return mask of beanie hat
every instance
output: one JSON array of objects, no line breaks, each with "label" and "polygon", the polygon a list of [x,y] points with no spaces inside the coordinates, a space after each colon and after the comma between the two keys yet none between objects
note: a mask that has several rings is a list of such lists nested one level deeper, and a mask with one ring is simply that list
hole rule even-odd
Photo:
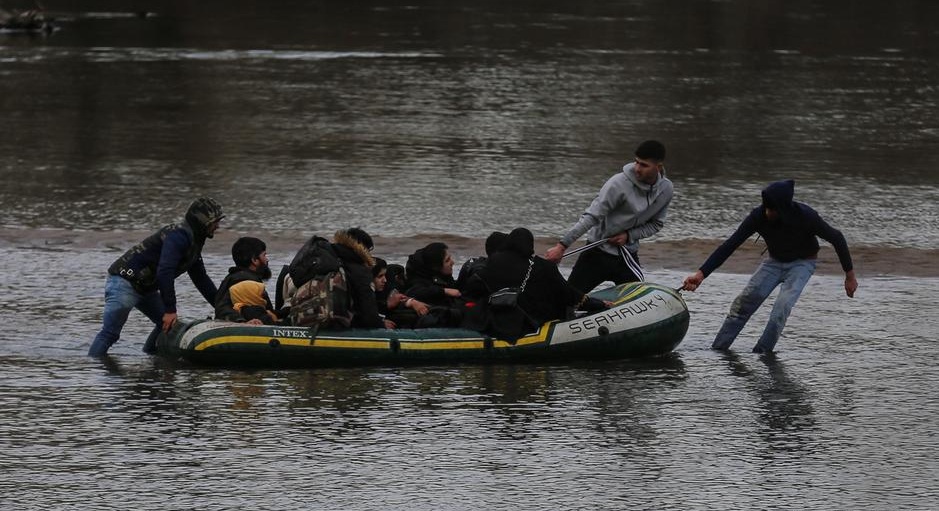
[{"label": "beanie hat", "polygon": [[200,197],[192,202],[186,214],[186,218],[192,222],[197,224],[202,227],[206,227],[212,223],[221,220],[224,216],[221,206],[213,199],[209,197]]}]

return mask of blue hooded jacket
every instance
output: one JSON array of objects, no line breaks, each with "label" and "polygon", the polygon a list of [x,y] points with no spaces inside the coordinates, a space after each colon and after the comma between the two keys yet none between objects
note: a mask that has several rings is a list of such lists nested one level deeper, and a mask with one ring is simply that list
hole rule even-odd
[{"label": "blue hooded jacket", "polygon": [[[757,233],[764,238],[770,256],[777,261],[790,262],[800,259],[811,259],[816,257],[819,249],[818,236],[827,241],[834,247],[843,270],[847,272],[854,268],[846,241],[842,233],[825,222],[815,210],[805,204],[794,201],[794,180],[785,180],[772,183],[762,191],[763,203],[752,210],[730,237],[715,250],[700,268],[705,277],[721,266],[732,253],[749,237]],[[772,221],[765,216],[767,207],[778,212],[778,218]]]},{"label": "blue hooded jacket", "polygon": [[208,232],[208,225],[222,217],[220,208],[206,212],[200,211],[202,199],[198,199],[187,211],[184,221],[180,223],[167,225],[130,249],[115,261],[108,270],[109,274],[121,276],[131,282],[138,293],[148,293],[159,290],[165,312],[177,312],[174,280],[183,273],[188,273],[193,283],[208,303],[214,305],[218,289],[207,274],[201,254],[207,237],[211,237]]}]

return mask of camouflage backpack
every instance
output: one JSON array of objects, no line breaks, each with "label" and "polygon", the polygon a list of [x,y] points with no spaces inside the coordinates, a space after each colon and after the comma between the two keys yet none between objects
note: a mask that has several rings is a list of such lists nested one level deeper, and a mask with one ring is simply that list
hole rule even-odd
[{"label": "camouflage backpack", "polygon": [[350,326],[352,317],[349,305],[350,299],[344,270],[340,268],[327,274],[315,276],[299,287],[289,301],[291,305],[289,316],[292,325],[321,328],[346,328]]}]

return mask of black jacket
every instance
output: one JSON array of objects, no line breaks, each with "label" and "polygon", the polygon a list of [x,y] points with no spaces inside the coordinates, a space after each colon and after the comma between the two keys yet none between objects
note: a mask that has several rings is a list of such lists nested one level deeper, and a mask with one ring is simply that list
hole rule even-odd
[{"label": "black jacket", "polygon": [[[565,320],[576,307],[586,310],[601,310],[606,307],[602,301],[588,297],[568,284],[556,265],[542,258],[533,256],[533,237],[527,229],[519,228],[512,231],[504,248],[490,257],[485,268],[477,273],[478,277],[471,278],[466,290],[467,298],[477,300],[477,307],[485,307],[490,293],[506,287],[517,287],[521,285],[529,266],[529,261],[533,258],[531,273],[518,300],[519,306],[537,326],[552,320]],[[524,332],[489,331],[510,338],[516,338]],[[483,329],[495,327],[499,331],[499,317],[493,317]]]},{"label": "black jacket", "polygon": [[374,264],[374,260],[366,248],[350,236],[340,232],[336,236],[332,245],[335,252],[342,262],[350,295],[352,300],[352,309],[353,313],[352,326],[362,328],[384,328],[384,322],[379,314],[375,295],[372,284],[372,275],[371,268]]},{"label": "black jacket", "polygon": [[214,304],[217,292],[214,282],[207,274],[201,254],[206,239],[205,226],[187,220],[179,224],[167,225],[130,249],[113,263],[109,269],[109,274],[121,276],[131,282],[138,293],[148,293],[159,289],[166,312],[176,312],[176,304],[175,279],[183,273],[188,273],[190,278],[207,302]]},{"label": "black jacket", "polygon": [[254,305],[263,307],[267,311],[273,311],[273,306],[268,294],[264,288],[264,281],[259,274],[246,268],[232,267],[227,275],[220,284],[215,304],[215,315],[216,319],[231,321],[243,322],[248,319],[240,311],[235,309],[235,303],[231,296],[231,289],[243,283],[260,283],[260,286],[253,285],[248,292],[253,295]]},{"label": "black jacket", "polygon": [[[699,268],[706,277],[722,265],[731,254],[754,233],[758,233],[765,241],[769,254],[773,259],[783,262],[791,262],[799,259],[814,258],[819,250],[818,236],[832,244],[838,256],[843,270],[847,272],[854,268],[847,243],[842,233],[825,222],[816,211],[807,205],[793,200],[794,192],[794,181],[786,180],[772,183],[762,191],[763,203],[752,210],[732,235],[719,246]],[[779,217],[775,220],[769,220],[766,215],[767,204],[778,213]]]},{"label": "black jacket", "polygon": [[461,301],[445,294],[444,288],[458,289],[456,283],[452,276],[445,276],[430,268],[424,259],[423,248],[408,257],[406,265],[406,295],[432,306],[441,306],[448,307],[461,305]]}]

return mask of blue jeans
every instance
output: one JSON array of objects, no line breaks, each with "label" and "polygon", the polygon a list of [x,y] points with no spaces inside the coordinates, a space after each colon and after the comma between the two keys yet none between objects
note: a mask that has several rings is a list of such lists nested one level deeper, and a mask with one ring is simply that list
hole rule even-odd
[{"label": "blue jeans", "polygon": [[136,308],[148,317],[155,324],[155,328],[150,334],[145,345],[145,352],[148,347],[154,347],[156,338],[162,329],[162,320],[164,312],[164,307],[158,291],[141,294],[134,289],[131,283],[122,277],[114,275],[109,275],[106,280],[105,291],[105,303],[102,328],[96,336],[88,351],[88,355],[97,357],[106,355],[109,348],[119,340],[122,329],[132,309]]},{"label": "blue jeans", "polygon": [[712,345],[714,349],[728,349],[754,312],[758,309],[777,286],[781,286],[779,294],[775,301],[767,324],[753,351],[760,353],[771,352],[779,338],[793,307],[799,298],[803,289],[815,271],[816,259],[802,259],[786,263],[769,258],[762,262],[746,286],[734,301],[728,314]]}]

